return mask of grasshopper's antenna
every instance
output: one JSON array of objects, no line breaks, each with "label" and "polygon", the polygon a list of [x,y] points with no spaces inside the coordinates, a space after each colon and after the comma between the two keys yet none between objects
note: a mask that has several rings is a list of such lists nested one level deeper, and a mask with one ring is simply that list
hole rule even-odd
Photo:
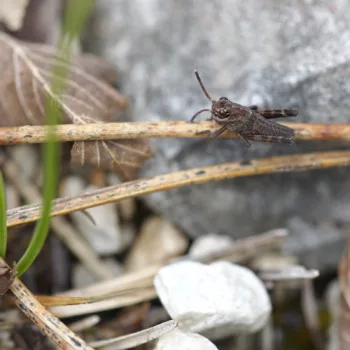
[{"label": "grasshopper's antenna", "polygon": [[205,88],[199,75],[197,71],[198,70],[194,70],[196,77],[200,85],[202,90],[208,99],[212,102],[214,101],[210,96],[206,89]]}]

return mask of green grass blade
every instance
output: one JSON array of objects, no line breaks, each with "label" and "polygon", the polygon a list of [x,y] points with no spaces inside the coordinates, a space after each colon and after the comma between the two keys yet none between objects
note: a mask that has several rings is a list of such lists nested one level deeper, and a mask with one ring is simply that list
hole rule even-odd
[{"label": "green grass blade", "polygon": [[6,204],[5,187],[2,173],[0,170],[0,257],[5,258],[7,246],[7,235],[6,216]]},{"label": "green grass blade", "polygon": [[[46,240],[50,224],[50,214],[53,200],[55,196],[59,170],[58,163],[60,152],[59,146],[53,134],[53,131],[60,118],[61,109],[58,103],[48,96],[47,96],[45,108],[46,122],[49,127],[48,140],[44,147],[44,173],[43,196],[43,204],[41,217],[36,226],[31,240],[27,249],[17,265],[18,276],[21,276],[30,266],[34,261],[40,252]],[[75,38],[79,36],[92,9],[93,0],[76,0],[69,1],[66,9],[61,38],[58,51],[59,57],[69,62],[72,54],[72,43]],[[58,65],[53,68],[51,87],[54,95],[60,96],[64,90],[69,72],[66,66],[60,66]]]}]

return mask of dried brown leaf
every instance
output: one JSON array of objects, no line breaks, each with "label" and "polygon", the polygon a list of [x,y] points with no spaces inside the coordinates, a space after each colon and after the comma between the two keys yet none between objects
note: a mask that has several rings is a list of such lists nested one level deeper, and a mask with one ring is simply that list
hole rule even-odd
[{"label": "dried brown leaf", "polygon": [[[109,84],[114,84],[116,80],[117,73],[115,67],[110,63],[92,54],[86,53],[82,53],[84,54],[76,55],[72,58],[73,64],[77,66],[82,70],[93,76],[98,79],[106,81]],[[53,57],[57,57],[55,47],[52,46],[29,42],[22,42],[26,47],[43,57],[46,57],[46,59],[50,59]],[[123,102],[125,103],[125,99]]]},{"label": "dried brown leaf", "polygon": [[[53,93],[50,87],[50,82],[52,77],[51,68],[55,63],[66,67],[66,62],[58,58],[52,47],[39,44],[30,44],[16,40],[5,34],[0,34],[0,46],[1,50],[0,69],[2,73],[2,79],[0,85],[0,111],[4,112],[0,120],[0,126],[40,125],[44,123],[44,113],[45,99],[48,94],[57,102],[61,109],[61,122],[67,124],[71,123],[76,124],[114,122],[120,113],[127,105],[126,99],[99,78],[103,75],[103,79],[112,72],[109,64],[103,69],[103,65],[99,59],[92,60],[91,55],[84,61],[84,55],[75,57],[72,65],[68,66],[69,76],[64,93],[58,96]],[[120,172],[124,178],[131,179],[135,176],[135,172],[152,153],[148,140],[138,139],[140,140],[104,141],[80,141],[75,143],[72,149],[72,161],[82,165],[89,164],[107,169],[114,169]]]},{"label": "dried brown leaf", "polygon": [[29,0],[2,0],[0,8],[0,22],[3,22],[10,30],[15,31],[21,28],[26,10]]}]

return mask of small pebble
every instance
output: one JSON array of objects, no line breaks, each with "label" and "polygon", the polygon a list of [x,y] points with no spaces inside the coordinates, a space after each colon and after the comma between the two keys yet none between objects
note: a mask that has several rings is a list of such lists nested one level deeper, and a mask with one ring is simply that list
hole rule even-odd
[{"label": "small pebble", "polygon": [[180,255],[187,249],[188,241],[183,232],[161,217],[153,216],[144,222],[139,235],[133,245],[125,261],[125,266],[128,271],[139,269],[152,264],[153,263],[161,263]]},{"label": "small pebble", "polygon": [[213,233],[210,233],[199,237],[193,242],[189,251],[189,255],[195,259],[199,259],[208,255],[214,254],[226,249],[233,245],[234,241],[232,237],[225,235],[221,235]]}]

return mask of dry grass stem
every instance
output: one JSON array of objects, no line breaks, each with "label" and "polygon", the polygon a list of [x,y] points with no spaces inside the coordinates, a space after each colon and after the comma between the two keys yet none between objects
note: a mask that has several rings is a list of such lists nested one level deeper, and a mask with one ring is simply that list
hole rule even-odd
[{"label": "dry grass stem", "polygon": [[241,263],[256,256],[257,250],[261,255],[268,251],[281,247],[289,233],[287,229],[275,229],[258,235],[236,240],[233,245],[223,250],[213,253],[204,255],[198,258],[193,258],[186,255],[180,257],[172,260],[171,262],[176,262],[186,260],[190,260],[199,261],[203,263],[210,263],[219,260],[227,260],[233,262],[239,262]]},{"label": "dry grass stem", "polygon": [[[164,121],[160,122],[136,122],[88,124],[77,125],[71,124],[57,126],[55,135],[60,142],[87,141],[94,141],[126,139],[157,138],[207,138],[208,136],[204,134],[198,135],[196,133],[206,130],[215,131],[220,127],[212,121],[204,121],[192,124],[186,121]],[[325,124],[293,123],[281,122],[280,124],[288,126],[296,130],[296,140],[350,141],[350,124]],[[47,137],[47,128],[44,126],[23,126],[19,127],[6,127],[0,128],[0,145],[8,145],[28,143],[44,143]],[[233,132],[225,131],[219,138],[232,138],[237,136]]]},{"label": "dry grass stem", "polygon": [[58,317],[61,318],[71,317],[84,315],[93,314],[104,311],[116,309],[140,303],[146,301],[154,299],[158,296],[157,295],[152,285],[152,287],[142,289],[138,292],[130,293],[127,295],[123,295],[92,303],[88,304],[81,304],[65,306],[55,306],[49,308],[52,313]]},{"label": "dry grass stem", "polygon": [[177,327],[177,321],[170,320],[157,325],[147,329],[134,333],[123,336],[118,337],[111,339],[94,342],[90,344],[96,349],[107,350],[120,350],[129,349],[138,346],[142,344],[148,343],[173,330]]},{"label": "dry grass stem", "polygon": [[49,309],[57,316],[61,318],[79,315],[84,315],[123,307],[150,300],[156,298],[156,293],[153,286],[153,279],[155,275],[162,266],[163,265],[155,265],[105,281],[94,284],[87,287],[68,291],[59,294],[62,296],[72,297],[101,295],[102,294],[106,295],[121,294],[114,297],[104,300],[89,304],[83,305],[65,306],[53,307]]},{"label": "dry grass stem", "polygon": [[292,281],[301,280],[311,280],[319,277],[319,271],[314,269],[308,269],[303,266],[299,265],[293,265],[285,268],[275,269],[265,269],[259,272],[260,279],[270,282],[274,281],[283,281],[294,280]]},{"label": "dry grass stem", "polygon": [[[52,216],[64,215],[76,211],[109,203],[118,201],[123,199],[186,186],[214,181],[266,174],[277,173],[305,171],[350,165],[350,151],[329,151],[273,157],[260,159],[254,159],[243,164],[239,162],[225,163],[207,167],[198,168],[137,180],[131,181],[85,193],[75,197],[59,198],[53,201]],[[34,204],[12,209],[7,211],[7,226],[13,226],[35,221],[40,217],[41,211],[41,204]]]},{"label": "dry grass stem", "polygon": [[71,323],[69,324],[69,328],[74,332],[81,332],[85,330],[89,329],[99,324],[101,320],[100,316],[96,315],[91,315],[73,323]]}]

